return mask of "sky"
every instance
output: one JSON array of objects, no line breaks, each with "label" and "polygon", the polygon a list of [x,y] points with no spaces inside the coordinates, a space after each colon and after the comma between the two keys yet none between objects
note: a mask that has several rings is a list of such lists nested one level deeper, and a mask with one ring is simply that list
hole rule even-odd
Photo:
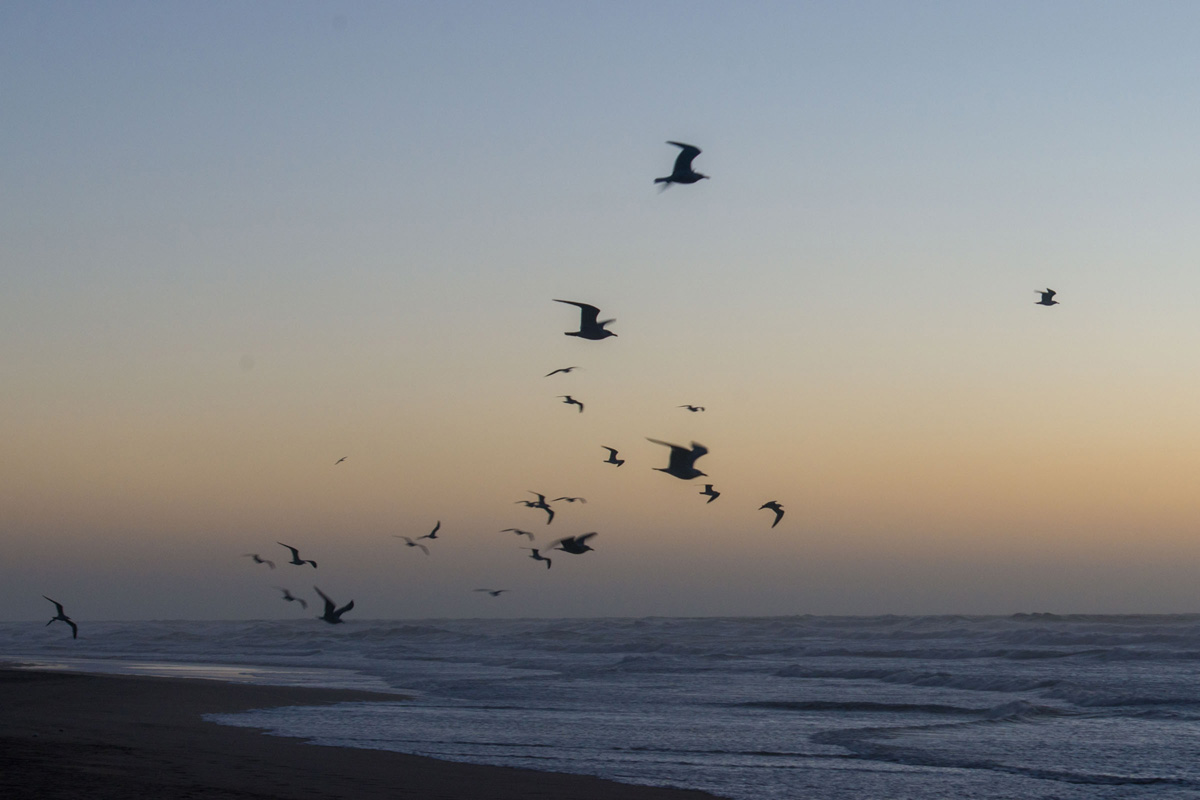
[{"label": "sky", "polygon": [[[357,601],[351,618],[844,614],[1171,613],[1198,610],[1200,558],[1200,81],[1200,5],[1180,2],[516,2],[144,2],[0,4],[0,594],[5,620],[49,618],[51,595],[76,619],[274,619],[304,615],[277,590]],[[595,530],[594,552],[535,563],[509,526],[533,531],[537,545]],[[704,478],[685,482],[664,473],[668,450],[646,439],[705,444]],[[618,337],[592,342],[569,336],[580,316],[555,298],[596,304]],[[659,191],[677,153],[669,139],[702,147],[694,166],[711,179]],[[557,502],[555,520],[518,504],[533,492],[587,497],[587,504]],[[441,522],[428,557],[395,536],[419,537]],[[290,566],[284,541],[320,567]],[[1043,288],[1056,289],[1058,306],[1036,305]],[[624,466],[606,465],[604,445],[619,449]],[[768,499],[785,506],[774,529]],[[722,494],[706,504],[704,480]]]}]

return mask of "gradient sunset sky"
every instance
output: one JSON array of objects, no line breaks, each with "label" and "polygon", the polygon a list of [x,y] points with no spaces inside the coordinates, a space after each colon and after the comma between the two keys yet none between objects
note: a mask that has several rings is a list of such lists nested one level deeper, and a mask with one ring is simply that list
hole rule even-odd
[{"label": "gradient sunset sky", "polygon": [[[77,621],[149,618],[283,618],[302,615],[274,587],[356,601],[353,617],[850,614],[1197,611],[1200,598],[1200,5],[1179,2],[897,2],[743,3],[698,2],[140,2],[0,4],[0,254],[0,601],[5,619],[48,619],[54,596]],[[536,564],[507,527],[531,529],[540,541],[596,530],[595,552]],[[663,475],[668,451],[645,437],[708,446],[696,482]],[[597,304],[619,337],[597,342],[567,337],[580,315],[554,297]],[[694,167],[712,179],[658,192],[677,152],[667,139],[702,147]],[[558,503],[555,522],[514,503],[531,491],[587,497],[587,505]],[[442,521],[428,558],[393,536],[422,536]],[[279,540],[295,545],[320,568],[289,566]],[[774,530],[764,501],[779,500],[788,513]],[[619,448],[625,466],[605,465],[603,445]],[[723,494],[711,505],[698,493],[707,479]],[[274,572],[241,556],[253,551],[276,561]],[[1052,286],[1060,305],[1034,304]]]}]

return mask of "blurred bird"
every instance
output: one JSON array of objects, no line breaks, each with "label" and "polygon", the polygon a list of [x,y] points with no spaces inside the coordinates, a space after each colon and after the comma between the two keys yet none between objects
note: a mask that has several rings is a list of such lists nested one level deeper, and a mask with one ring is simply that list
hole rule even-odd
[{"label": "blurred bird", "polygon": [[561,373],[567,374],[578,368],[577,366],[572,366],[570,367],[557,369],[545,375],[544,377],[549,377],[556,374]]},{"label": "blurred bird", "polygon": [[580,330],[576,332],[565,332],[565,335],[573,336],[593,340],[601,340],[608,337],[614,337],[618,335],[608,330],[604,327],[616,320],[613,319],[598,321],[599,309],[594,306],[580,302],[555,299],[555,302],[570,304],[578,307],[581,312]]},{"label": "blurred bird", "polygon": [[504,529],[500,532],[512,532],[517,535],[523,535],[528,537],[531,541],[535,538],[532,533],[524,530],[513,528],[507,528],[509,529]]},{"label": "blurred bird", "polygon": [[473,590],[476,592],[485,592],[489,594],[493,597],[497,597],[501,594],[511,590],[504,589],[494,590],[481,588]]},{"label": "blurred bird", "polygon": [[73,638],[77,638],[78,627],[76,623],[65,614],[63,605],[47,596],[43,595],[43,597],[55,605],[57,613],[46,625],[47,627],[55,621],[63,621],[68,624],[72,631]]},{"label": "blurred bird", "polygon": [[709,177],[694,171],[692,167],[692,161],[702,152],[698,147],[675,141],[669,141],[666,143],[682,148],[674,164],[672,175],[666,177],[656,178],[654,182],[664,184],[663,189],[667,188],[671,183],[690,184]]},{"label": "blurred bird", "polygon": [[278,587],[282,592],[282,599],[289,602],[297,602],[301,604],[302,609],[307,609],[307,602],[302,598],[296,597],[286,588],[282,587]]},{"label": "blurred bird", "polygon": [[280,542],[276,542],[279,544],[290,550],[292,554],[292,559],[289,563],[300,566],[306,564],[311,564],[313,568],[317,568],[317,563],[313,560],[300,559],[298,549],[294,547]]},{"label": "blurred bird", "polygon": [[344,622],[341,618],[342,615],[354,608],[354,601],[352,600],[347,604],[341,608],[335,610],[335,603],[318,588],[314,585],[314,589],[324,601],[324,613],[318,618],[331,624],[336,624]]},{"label": "blurred bird", "polygon": [[709,497],[705,504],[712,502],[719,497],[721,493],[713,489],[713,484],[706,484],[704,490],[700,492],[701,495],[705,495]]},{"label": "blurred bird", "polygon": [[425,539],[436,539],[438,532],[440,529],[440,519],[430,533],[422,536],[418,537],[418,540]]},{"label": "blurred bird", "polygon": [[707,448],[693,441],[690,449],[647,437],[648,441],[670,447],[671,451],[668,468],[654,468],[655,470],[664,472],[680,479],[688,480],[701,476],[706,476],[706,473],[697,470],[694,466],[695,461],[708,452]]},{"label": "blurred bird", "polygon": [[399,538],[403,539],[408,547],[415,547],[420,549],[427,555],[429,555],[429,549],[424,545],[414,541],[410,538],[406,536],[393,535],[394,538]]},{"label": "blurred bird", "polygon": [[575,554],[581,554],[594,549],[585,543],[588,539],[597,535],[597,532],[590,532],[578,536],[568,537],[558,540],[554,544],[551,549],[561,550],[568,553]]},{"label": "blurred bird", "polygon": [[1048,288],[1046,291],[1034,290],[1041,295],[1041,299],[1035,304],[1042,304],[1040,305],[1050,306],[1059,303],[1052,298],[1056,295],[1055,291]]},{"label": "blurred bird", "polygon": [[526,500],[516,501],[516,503],[525,505],[527,507],[540,509],[546,511],[548,515],[547,524],[551,523],[554,517],[554,512],[550,505],[546,502],[545,496],[539,493],[528,490],[539,498],[537,501],[528,501]]},{"label": "blurred bird", "polygon": [[705,411],[705,407],[690,405],[684,405],[677,406],[680,408],[685,408],[692,412],[701,412]]},{"label": "blurred bird", "polygon": [[611,463],[619,467],[621,465],[626,462],[624,461],[626,460],[617,458],[618,452],[616,449],[602,445],[602,449],[605,449],[609,451],[609,456],[604,463]]},{"label": "blurred bird", "polygon": [[582,413],[584,410],[584,404],[576,399],[569,395],[563,396],[558,396],[564,399],[564,404],[573,404],[579,406],[579,413]]},{"label": "blurred bird", "polygon": [[343,462],[348,458],[346,457],[342,457],[336,461],[334,465],[337,465]]},{"label": "blurred bird", "polygon": [[784,516],[784,511],[782,505],[776,501],[770,501],[761,505],[759,510],[768,509],[772,510],[775,514],[775,518],[771,526],[773,529]]},{"label": "blurred bird", "polygon": [[582,497],[572,497],[564,496],[553,499],[556,502],[560,500],[565,501],[569,503],[573,503],[578,502],[586,504],[586,499]]},{"label": "blurred bird", "polygon": [[260,564],[266,564],[270,569],[275,569],[275,565],[272,561],[262,558],[258,553],[252,553],[250,554],[243,554],[243,556],[252,558],[255,563]]},{"label": "blurred bird", "polygon": [[542,556],[537,548],[521,548],[531,550],[530,558],[536,561],[543,561],[547,563],[547,569],[551,568],[552,564],[552,559]]}]

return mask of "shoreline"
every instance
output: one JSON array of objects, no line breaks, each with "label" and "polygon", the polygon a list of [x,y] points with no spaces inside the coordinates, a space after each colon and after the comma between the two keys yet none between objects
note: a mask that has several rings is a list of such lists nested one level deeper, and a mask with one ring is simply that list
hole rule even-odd
[{"label": "shoreline", "polygon": [[203,719],[203,715],[282,706],[321,705],[352,701],[403,700],[403,695],[344,689],[286,687],[195,678],[156,677],[41,670],[5,665],[0,666],[0,796],[7,798],[122,800],[137,796],[207,800],[312,800],[320,798],[450,800],[713,800],[716,796],[695,790],[628,785],[596,777],[446,761],[395,752],[310,744],[303,739],[271,735],[260,729],[223,725]]}]

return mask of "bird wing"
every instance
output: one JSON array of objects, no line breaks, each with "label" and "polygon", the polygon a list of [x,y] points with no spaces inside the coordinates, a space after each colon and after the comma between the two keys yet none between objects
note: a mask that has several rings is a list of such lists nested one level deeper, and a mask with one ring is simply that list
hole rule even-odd
[{"label": "bird wing", "polygon": [[675,173],[685,173],[691,171],[691,163],[702,151],[696,147],[688,144],[672,141],[666,142],[682,149],[677,157],[674,168]]},{"label": "bird wing", "polygon": [[72,630],[73,638],[77,638],[78,627],[75,622],[64,616],[64,621],[69,625]]},{"label": "bird wing", "polygon": [[560,300],[556,299],[555,301],[576,306],[581,310],[581,330],[597,325],[599,310],[598,308],[589,304],[573,301]]},{"label": "bird wing", "polygon": [[327,615],[335,611],[335,603],[318,588],[314,585],[314,589],[324,602],[324,613]]},{"label": "bird wing", "polygon": [[354,605],[354,601],[352,600],[344,606],[334,612],[336,616],[340,616],[345,613],[353,609]]},{"label": "bird wing", "polygon": [[287,545],[281,542],[276,542],[283,546],[291,551],[294,559],[299,559],[298,549],[289,545]]},{"label": "bird wing", "polygon": [[43,595],[43,597],[53,603],[56,607],[57,613],[65,616],[64,608],[60,603],[52,599],[47,596]]},{"label": "bird wing", "polygon": [[576,543],[580,544],[584,544],[588,539],[593,537],[598,534],[595,532],[590,532],[574,537]]},{"label": "bird wing", "polygon": [[429,551],[427,547],[421,544],[418,543],[414,545],[419,548],[427,555],[429,555]]}]

